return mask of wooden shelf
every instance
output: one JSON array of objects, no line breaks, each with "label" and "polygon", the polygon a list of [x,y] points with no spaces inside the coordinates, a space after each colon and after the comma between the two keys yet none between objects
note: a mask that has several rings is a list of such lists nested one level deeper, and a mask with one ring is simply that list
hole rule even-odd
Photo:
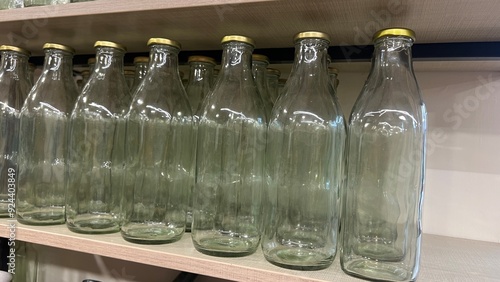
[{"label": "wooden shelf", "polygon": [[[67,229],[65,225],[38,227],[22,225],[14,221],[16,225],[16,239],[42,245],[98,255],[145,264],[220,278],[241,281],[358,281],[360,280],[344,274],[340,268],[338,256],[329,269],[318,271],[296,271],[280,268],[269,263],[265,260],[260,249],[255,254],[240,258],[223,258],[208,256],[197,252],[194,248],[189,234],[185,234],[181,240],[172,244],[158,245],[141,245],[129,243],[122,239],[121,234],[93,235],[85,235],[73,233]],[[500,263],[500,244],[452,238],[425,234],[423,240],[421,270],[419,277],[419,281],[439,281],[492,280],[498,278],[498,267]],[[0,219],[0,237],[9,237],[8,219]]]},{"label": "wooden shelf", "polygon": [[30,50],[36,55],[42,55],[41,47],[47,40],[75,46],[79,54],[90,54],[94,52],[92,44],[97,40],[111,40],[119,42],[127,46],[130,52],[147,52],[146,42],[149,37],[167,37],[180,41],[183,45],[183,50],[213,50],[220,49],[219,42],[222,36],[229,34],[243,34],[254,38],[258,48],[283,48],[292,46],[292,37],[297,32],[314,29],[329,33],[332,37],[332,45],[359,45],[368,44],[375,29],[392,26],[404,26],[412,28],[417,32],[417,43],[500,41],[500,18],[497,13],[500,9],[500,1],[491,0],[473,1],[435,1],[429,0],[413,1],[315,0],[297,0],[281,1],[259,0],[168,0],[137,1],[133,0],[99,0],[95,1],[0,11],[0,43],[20,45]]}]

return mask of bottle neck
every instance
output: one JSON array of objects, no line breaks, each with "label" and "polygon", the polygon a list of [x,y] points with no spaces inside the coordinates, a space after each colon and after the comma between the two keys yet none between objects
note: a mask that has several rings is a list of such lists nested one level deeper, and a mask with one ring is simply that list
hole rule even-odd
[{"label": "bottle neck", "polygon": [[209,85],[211,80],[212,80],[213,74],[214,65],[209,63],[199,62],[190,62],[190,67],[189,84],[205,84]]},{"label": "bottle neck", "polygon": [[14,51],[3,51],[2,56],[0,70],[3,73],[10,75],[13,79],[18,80],[27,80],[29,75],[28,64],[28,56]]},{"label": "bottle neck", "polygon": [[267,89],[267,79],[266,77],[267,71],[266,69],[268,65],[268,63],[263,61],[253,61],[252,64],[252,68],[253,76],[257,85],[259,85],[265,89]]},{"label": "bottle neck", "polygon": [[174,78],[178,78],[175,80],[181,81],[178,68],[178,57],[179,49],[172,46],[166,45],[152,45],[150,51],[150,68],[148,71],[148,75],[150,71],[152,76],[154,73],[158,73],[162,76],[166,76]]},{"label": "bottle neck", "polygon": [[372,61],[372,68],[369,76],[379,73],[381,79],[399,79],[409,74],[413,74],[411,51],[412,41],[410,38],[402,37],[386,37],[376,40],[374,47],[374,55]]},{"label": "bottle neck", "polygon": [[224,81],[233,81],[242,79],[247,80],[253,80],[252,71],[252,57],[253,47],[249,44],[241,42],[228,42],[223,45],[223,52],[221,65],[221,69],[218,75],[220,77],[219,82]]},{"label": "bottle neck", "polygon": [[72,72],[72,61],[73,55],[70,53],[62,50],[54,49],[47,49],[45,52],[45,58],[42,76],[48,77],[53,80],[66,80],[73,79]]},{"label": "bottle neck", "polygon": [[302,79],[309,80],[308,83],[314,83],[311,85],[323,85],[328,83],[327,63],[328,51],[328,41],[322,39],[312,38],[307,38],[298,41],[295,46],[295,58],[290,77],[298,76]]},{"label": "bottle neck", "polygon": [[94,68],[94,72],[105,74],[119,74],[123,75],[123,71],[124,57],[125,52],[119,49],[114,48],[110,47],[98,47],[96,53],[96,63]]},{"label": "bottle neck", "polygon": [[135,76],[134,81],[135,83],[143,79],[147,72],[148,68],[148,63],[144,62],[139,62],[141,63],[136,63],[135,68]]}]

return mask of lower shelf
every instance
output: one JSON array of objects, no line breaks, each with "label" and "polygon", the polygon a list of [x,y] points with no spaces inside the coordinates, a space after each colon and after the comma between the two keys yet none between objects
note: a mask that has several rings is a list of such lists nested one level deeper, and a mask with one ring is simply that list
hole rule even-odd
[{"label": "lower shelf", "polygon": [[[195,250],[189,233],[185,234],[181,240],[172,244],[158,245],[141,245],[125,242],[119,233],[103,235],[86,235],[74,233],[68,230],[65,225],[53,226],[27,226],[8,219],[0,219],[0,237],[11,237],[10,225],[15,224],[15,239],[41,245],[94,254],[144,264],[231,280],[246,281],[357,281],[360,280],[344,274],[340,268],[338,257],[328,269],[317,271],[297,271],[280,268],[269,263],[265,259],[260,249],[252,255],[240,258],[221,258],[204,255]],[[463,281],[496,280],[500,279],[498,274],[500,263],[500,244],[424,234],[423,241],[421,267],[418,281]]]}]

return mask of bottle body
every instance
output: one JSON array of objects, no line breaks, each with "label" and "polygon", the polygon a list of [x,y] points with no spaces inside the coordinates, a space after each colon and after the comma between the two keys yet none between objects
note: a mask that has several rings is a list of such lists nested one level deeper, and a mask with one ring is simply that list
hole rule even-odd
[{"label": "bottle body", "polygon": [[152,43],[151,48],[151,64],[143,83],[139,86],[134,97],[127,119],[126,153],[127,157],[124,202],[124,223],[121,229],[121,234],[127,241],[146,244],[156,244],[173,242],[179,240],[185,232],[187,196],[194,180],[193,170],[195,139],[192,117],[188,100],[178,73],[178,57],[179,48],[168,45]]},{"label": "bottle body", "polygon": [[25,224],[40,225],[61,224],[65,222],[65,185],[66,181],[65,168],[67,157],[68,120],[78,94],[72,75],[72,53],[57,49],[46,49],[46,54],[44,70],[39,80],[30,93],[21,111],[20,132],[20,152],[19,157],[20,169],[17,202],[17,220]]},{"label": "bottle body", "polygon": [[395,281],[410,281],[416,279],[420,254],[421,228],[421,210],[424,179],[425,159],[426,111],[411,65],[411,47],[413,39],[401,36],[388,36],[376,40],[374,58],[371,72],[351,114],[349,125],[348,142],[348,173],[344,202],[343,240],[341,262],[343,270],[350,274],[378,280]]},{"label": "bottle body", "polygon": [[281,98],[277,101],[270,121],[267,145],[266,171],[269,172],[264,206],[267,217],[262,244],[263,253],[268,261],[279,266],[294,269],[309,270],[326,268],[331,264],[336,254],[339,222],[340,188],[342,181],[343,154],[345,138],[345,124],[326,72],[326,52],[329,42],[324,38],[303,38],[296,43],[296,53],[294,66]]},{"label": "bottle body", "polygon": [[102,46],[97,46],[97,59],[96,68],[78,98],[70,119],[68,166],[68,183],[66,199],[66,219],[68,228],[74,232],[85,233],[107,233],[118,232],[122,223],[121,202],[123,193],[125,129],[125,115],[128,110],[130,102],[130,93],[123,74],[123,63],[124,49]]},{"label": "bottle body", "polygon": [[215,88],[204,101],[200,112],[198,128],[197,163],[196,185],[193,194],[193,215],[192,236],[195,247],[198,251],[211,255],[222,256],[242,256],[254,253],[259,244],[261,235],[261,197],[263,182],[266,130],[266,120],[262,102],[253,79],[251,69],[251,53],[254,47],[246,42],[233,41],[224,42],[222,68]]},{"label": "bottle body", "polygon": [[0,126],[2,133],[0,136],[0,217],[15,217],[14,211],[18,176],[18,145],[20,116],[20,112],[26,98],[30,90],[30,84],[27,78],[28,68],[28,55],[12,50],[5,49],[1,46],[0,85]]}]

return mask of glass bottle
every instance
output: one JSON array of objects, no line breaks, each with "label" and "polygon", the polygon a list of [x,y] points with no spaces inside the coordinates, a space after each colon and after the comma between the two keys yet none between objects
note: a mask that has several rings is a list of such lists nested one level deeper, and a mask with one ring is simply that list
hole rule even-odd
[{"label": "glass bottle", "polygon": [[273,104],[273,106],[276,101],[278,96],[279,86],[279,80],[281,73],[279,70],[272,68],[267,68],[267,83],[270,95],[270,98]]},{"label": "glass bottle", "polygon": [[0,128],[2,132],[0,136],[0,217],[9,217],[13,218],[15,215],[15,194],[17,189],[18,169],[17,161],[18,151],[19,123],[19,119],[20,111],[27,96],[30,90],[30,83],[28,80],[28,62],[29,52],[18,47],[6,45],[0,45],[1,60],[0,65]]},{"label": "glass bottle", "polygon": [[425,167],[426,109],[412,68],[411,47],[415,38],[414,32],[404,28],[393,28],[379,31],[374,36],[374,52],[371,70],[364,87],[353,108],[349,121],[347,185],[344,202],[345,216],[343,220],[343,240],[341,252],[341,266],[346,273],[372,280],[399,281],[411,281],[416,279],[419,268],[421,233],[421,213]]},{"label": "glass bottle", "polygon": [[0,3],[0,10],[8,9],[23,8],[24,6],[24,1],[22,0],[1,0]]},{"label": "glass bottle", "polygon": [[214,59],[209,57],[201,56],[191,56],[187,59],[190,66],[190,73],[186,90],[191,107],[192,113],[197,113],[199,107],[203,99],[210,90],[212,81],[213,73],[213,69],[216,63]]},{"label": "glass bottle", "polygon": [[74,49],[65,45],[50,43],[46,43],[43,47],[45,54],[45,62],[41,76],[31,91],[21,110],[20,117],[19,160],[20,165],[16,212],[18,221],[23,224],[40,225],[63,224],[65,220],[65,184],[66,180],[65,169],[67,157],[67,141],[68,119],[77,97],[78,93],[72,74],[72,61]]},{"label": "glass bottle", "polygon": [[81,85],[81,89],[80,87],[79,91],[80,93],[83,89],[83,88],[87,83],[90,77],[90,73],[92,73],[88,70],[83,70],[81,73],[82,78]]},{"label": "glass bottle", "polygon": [[269,118],[273,107],[273,103],[271,99],[269,89],[267,84],[266,69],[269,63],[269,60],[267,56],[258,54],[252,54],[252,71],[255,82],[257,86],[258,91],[261,96],[264,106],[267,118]]},{"label": "glass bottle", "polygon": [[287,81],[287,79],[281,78],[278,81],[278,95],[276,99],[276,101],[278,100],[283,91],[285,85]]},{"label": "glass bottle", "polygon": [[134,93],[139,84],[141,83],[147,72],[149,63],[149,59],[150,58],[141,56],[139,57],[135,57],[133,63],[134,61],[135,69],[135,75],[133,83],[131,90],[131,93]]},{"label": "glass bottle", "polygon": [[188,192],[194,182],[194,173],[193,168],[195,143],[193,123],[194,123],[189,103],[178,73],[178,54],[181,48],[179,43],[165,38],[151,38],[149,41],[151,62],[145,78],[136,91],[127,118],[126,152],[127,156],[125,190],[123,201],[124,205],[124,223],[121,229],[121,234],[127,241],[146,244],[158,244],[178,241],[184,233],[186,221],[186,209]]},{"label": "glass bottle", "polygon": [[219,69],[214,67],[212,81],[211,86],[212,84],[211,89],[213,89],[214,88],[217,81],[218,76],[220,71]]},{"label": "glass bottle", "polygon": [[338,71],[337,69],[332,67],[328,67],[328,70],[329,76],[335,90],[336,91],[338,87],[339,83],[338,75]]},{"label": "glass bottle", "polygon": [[25,242],[15,240],[15,257],[16,255],[15,264],[15,273],[12,280],[14,282],[34,282],[38,281],[37,277],[38,273],[38,255],[32,243]]},{"label": "glass bottle", "polygon": [[266,130],[266,118],[262,100],[259,94],[252,75],[251,56],[254,46],[253,40],[245,36],[231,35],[222,39],[223,54],[221,71],[214,89],[204,100],[199,112],[196,185],[193,194],[193,213],[192,238],[196,249],[202,253],[218,256],[242,256],[254,253],[260,242],[262,218],[261,207],[261,194],[263,189]]},{"label": "glass bottle", "polygon": [[36,69],[36,65],[32,63],[29,63],[28,68],[28,79],[31,85],[32,86],[33,86],[35,82],[34,73]]},{"label": "glass bottle", "polygon": [[304,270],[321,269],[328,267],[333,261],[336,254],[338,233],[340,206],[340,188],[342,181],[342,172],[345,138],[345,123],[327,73],[326,60],[327,50],[330,42],[327,34],[321,32],[309,31],[300,33],[295,36],[295,58],[291,73],[281,97],[276,104],[270,119],[267,145],[266,170],[269,174],[266,192],[263,197],[266,219],[262,244],[263,253],[268,261],[281,267]]},{"label": "glass bottle", "polygon": [[92,57],[87,60],[87,63],[89,67],[89,71],[90,73],[94,72],[95,69],[96,59],[95,57]]},{"label": "glass bottle", "polygon": [[121,204],[123,188],[125,153],[125,115],[128,111],[131,100],[130,94],[123,72],[123,60],[126,50],[124,46],[113,42],[105,41],[97,41],[95,45],[97,62],[94,70],[77,100],[70,118],[68,154],[68,182],[66,200],[66,219],[68,228],[73,232],[93,234],[119,232],[122,221]]},{"label": "glass bottle", "polygon": [[135,75],[135,71],[133,70],[124,70],[124,74],[126,81],[127,84],[130,90],[134,89],[132,88],[134,83]]}]

